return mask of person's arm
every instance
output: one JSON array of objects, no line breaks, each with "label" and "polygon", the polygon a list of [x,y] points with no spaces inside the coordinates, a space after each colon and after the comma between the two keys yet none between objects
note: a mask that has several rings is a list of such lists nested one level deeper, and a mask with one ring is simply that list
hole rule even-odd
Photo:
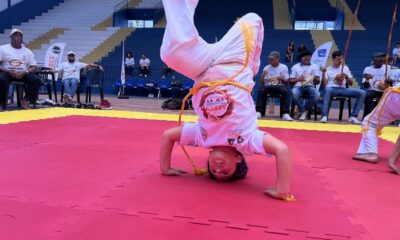
[{"label": "person's arm", "polygon": [[326,75],[327,69],[326,67],[322,67],[321,65],[320,70],[322,72],[321,87],[326,87],[327,83],[327,79]]},{"label": "person's arm", "polygon": [[305,81],[304,76],[302,75],[299,76],[296,70],[297,69],[292,68],[292,74],[289,79],[290,84],[295,85],[296,83]]},{"label": "person's arm", "polygon": [[290,187],[292,172],[291,153],[287,145],[278,139],[269,134],[265,134],[263,141],[263,146],[266,152],[267,153],[275,156],[276,160],[277,175],[277,179],[276,186],[266,189],[265,193],[272,197],[284,200],[283,197],[290,195]]},{"label": "person's arm", "polygon": [[160,168],[161,172],[163,175],[172,176],[181,175],[182,173],[186,173],[184,170],[180,169],[171,168],[171,157],[173,149],[175,142],[177,142],[180,140],[183,128],[184,127],[176,127],[167,130],[163,133],[160,146]]},{"label": "person's arm", "polygon": [[260,85],[263,86],[265,85],[266,79],[265,78],[267,74],[267,71],[263,71],[262,75],[259,81],[260,81]]},{"label": "person's arm", "polygon": [[278,77],[278,80],[282,82],[284,84],[290,83],[289,82],[289,75],[288,68],[285,66],[283,73],[283,76]]}]

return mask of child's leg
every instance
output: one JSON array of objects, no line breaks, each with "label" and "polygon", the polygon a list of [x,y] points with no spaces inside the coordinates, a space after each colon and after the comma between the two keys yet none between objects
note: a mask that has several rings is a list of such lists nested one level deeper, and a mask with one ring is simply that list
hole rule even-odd
[{"label": "child's leg", "polygon": [[392,171],[397,174],[400,175],[400,170],[396,165],[397,162],[400,156],[400,135],[397,140],[397,142],[389,158],[389,166]]},{"label": "child's leg", "polygon": [[167,20],[167,24],[161,48],[161,58],[168,66],[185,75],[193,79],[197,79],[197,76],[203,71],[212,59],[209,53],[211,49],[205,41],[201,39],[194,24],[194,14],[198,1],[199,0],[163,0],[164,8]]},{"label": "child's leg", "polygon": [[[164,9],[166,13],[167,21],[167,25],[161,49],[161,57],[165,63],[175,70],[195,80],[199,79],[201,75],[210,67],[219,63],[244,62],[246,54],[245,49],[245,44],[240,23],[236,23],[218,43],[214,44],[208,44],[200,37],[194,23],[193,17],[198,0],[164,0]],[[242,18],[249,26],[254,27],[254,38],[252,43],[255,47],[253,53],[250,64],[253,69],[258,69],[263,37],[263,28],[262,19],[255,14],[247,14]]]},{"label": "child's leg", "polygon": [[[263,145],[266,153],[276,156],[277,176],[276,194],[286,194],[290,192],[290,187],[292,167],[291,160],[291,154],[287,145],[278,139],[269,134],[264,135]],[[268,194],[272,195],[273,191],[269,191]]]}]

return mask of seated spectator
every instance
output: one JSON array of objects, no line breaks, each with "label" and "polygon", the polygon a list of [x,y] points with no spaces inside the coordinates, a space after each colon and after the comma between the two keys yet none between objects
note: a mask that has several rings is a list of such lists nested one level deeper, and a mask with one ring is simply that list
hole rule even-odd
[{"label": "seated spectator", "polygon": [[74,96],[78,87],[80,80],[80,73],[83,68],[94,67],[99,67],[98,65],[94,64],[88,64],[79,62],[75,60],[75,53],[71,51],[67,54],[68,60],[67,62],[63,62],[59,67],[55,69],[57,72],[62,73],[63,77],[62,81],[64,88],[64,94],[63,96],[65,103],[71,103]]},{"label": "seated spectator", "polygon": [[25,95],[21,103],[23,109],[29,109],[29,103],[34,104],[35,106],[37,100],[39,88],[41,84],[41,78],[36,74],[36,68],[37,64],[34,58],[34,55],[31,50],[23,46],[23,32],[18,29],[13,29],[10,34],[10,44],[0,46],[0,106],[7,107],[7,99],[10,82],[21,82],[25,84]]},{"label": "seated spectator", "polygon": [[390,72],[390,77],[389,75],[390,81],[392,81],[391,85],[393,85],[395,87],[400,87],[400,69],[398,67],[394,66],[394,62],[392,57],[389,58]]},{"label": "seated spectator", "polygon": [[167,65],[164,65],[162,77],[160,78],[165,79],[170,75],[173,80],[175,79],[175,71]]},{"label": "seated spectator", "polygon": [[151,63],[149,59],[150,58],[147,58],[146,54],[142,54],[142,58],[140,60],[140,68],[139,73],[142,78],[143,74],[147,78],[150,73],[150,63]]},{"label": "seated spectator", "polygon": [[363,84],[366,91],[365,105],[364,116],[366,116],[374,109],[378,102],[373,99],[379,100],[382,96],[384,91],[388,86],[389,78],[391,75],[391,70],[389,66],[388,71],[388,79],[384,79],[386,78],[385,74],[386,70],[385,59],[386,53],[378,52],[373,54],[372,58],[373,64],[372,66],[369,66],[364,69],[363,77]]},{"label": "seated spectator", "polygon": [[325,69],[324,67],[322,70],[323,74],[321,86],[326,88],[323,92],[323,98],[322,117],[320,122],[325,123],[328,121],[329,106],[332,98],[338,96],[342,96],[347,97],[356,98],[356,102],[348,122],[354,124],[361,124],[361,122],[357,119],[363,103],[364,103],[365,97],[366,94],[364,90],[353,88],[348,88],[345,86],[352,86],[354,82],[353,77],[348,67],[349,66],[344,66],[343,74],[341,73],[343,61],[343,54],[339,51],[335,51],[332,55],[332,65]]},{"label": "seated spectator", "polygon": [[[319,100],[320,94],[314,85],[318,85],[320,83],[319,70],[317,66],[311,63],[311,59],[312,53],[307,50],[300,53],[299,57],[301,62],[295,64],[292,68],[292,73],[290,77],[290,83],[294,86],[292,90],[293,101],[297,105],[300,112],[299,120],[305,120],[307,115],[306,109],[308,110]],[[305,101],[304,96],[307,96],[307,106],[305,105]]]},{"label": "seated spectator", "polygon": [[286,60],[291,63],[293,62],[294,55],[295,49],[295,44],[294,42],[290,42],[288,46],[287,45],[286,54]]},{"label": "seated spectator", "polygon": [[280,104],[284,105],[283,106],[283,120],[288,121],[294,120],[289,116],[290,106],[290,92],[287,85],[289,81],[289,76],[288,67],[285,65],[280,63],[280,55],[278,51],[273,51],[268,56],[270,64],[265,67],[262,75],[260,81],[260,88],[257,99],[256,108],[258,118],[265,116],[267,96],[269,94],[274,94],[281,95]]},{"label": "seated spectator", "polygon": [[125,74],[128,76],[133,76],[133,72],[135,67],[135,60],[134,60],[132,52],[127,52],[125,62]]},{"label": "seated spectator", "polygon": [[393,50],[392,54],[393,60],[393,62],[394,60],[393,65],[397,65],[397,62],[400,57],[400,43],[398,42]]}]

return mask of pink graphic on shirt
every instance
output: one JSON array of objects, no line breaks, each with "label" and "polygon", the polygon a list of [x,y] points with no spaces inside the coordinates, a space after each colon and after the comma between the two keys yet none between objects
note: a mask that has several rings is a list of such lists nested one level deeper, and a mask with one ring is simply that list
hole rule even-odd
[{"label": "pink graphic on shirt", "polygon": [[234,108],[234,102],[230,95],[228,94],[226,90],[215,90],[210,92],[206,92],[201,98],[200,107],[203,112],[204,117],[209,120],[216,120],[214,121],[220,120],[232,114],[232,112]]}]

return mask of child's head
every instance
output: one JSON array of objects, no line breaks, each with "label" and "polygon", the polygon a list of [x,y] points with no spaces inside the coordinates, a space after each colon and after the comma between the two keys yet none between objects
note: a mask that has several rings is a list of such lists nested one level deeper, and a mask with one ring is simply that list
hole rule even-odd
[{"label": "child's head", "polygon": [[218,146],[211,149],[208,159],[208,170],[211,177],[219,181],[236,180],[241,179],[245,177],[247,173],[247,165],[245,161],[244,156],[233,147],[222,146]]}]

